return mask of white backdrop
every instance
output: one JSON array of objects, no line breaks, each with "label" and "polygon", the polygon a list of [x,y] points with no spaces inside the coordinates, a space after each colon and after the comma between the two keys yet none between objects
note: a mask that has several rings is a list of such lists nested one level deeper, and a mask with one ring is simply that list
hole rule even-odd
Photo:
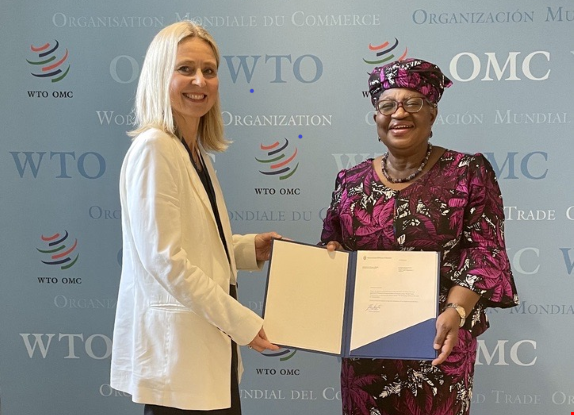
[{"label": "white backdrop", "polygon": [[[1,245],[0,254],[0,394],[3,415],[110,414],[140,414],[143,408],[108,386],[112,328],[121,263],[121,237],[117,183],[122,158],[129,145],[130,113],[140,68],[148,43],[161,28],[184,17],[202,23],[217,39],[223,56],[220,69],[222,108],[228,137],[235,142],[225,154],[215,156],[215,163],[225,194],[235,233],[275,230],[291,238],[315,244],[319,239],[322,219],[338,170],[384,152],[376,137],[369,100],[365,97],[368,72],[375,66],[404,55],[436,62],[454,82],[441,101],[432,143],[457,150],[485,153],[497,172],[505,200],[507,242],[522,305],[512,310],[491,310],[492,329],[480,337],[472,415],[515,414],[566,414],[574,411],[574,365],[571,358],[573,336],[574,201],[571,182],[574,175],[572,142],[574,50],[574,1],[545,0],[402,2],[376,0],[340,2],[324,1],[134,1],[0,0],[0,44],[3,57],[0,102]],[[339,361],[334,357],[291,350],[264,356],[244,349],[246,372],[241,386],[244,414],[336,414],[340,412]],[[260,313],[266,273],[240,274],[240,301]],[[275,155],[293,156],[287,173],[267,162]]]}]

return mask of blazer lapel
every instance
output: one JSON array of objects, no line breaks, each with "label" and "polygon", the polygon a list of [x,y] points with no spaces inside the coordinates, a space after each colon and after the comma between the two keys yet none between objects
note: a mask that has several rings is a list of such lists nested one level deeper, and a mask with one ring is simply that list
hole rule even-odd
[{"label": "blazer lapel", "polygon": [[194,191],[199,197],[205,208],[209,211],[213,221],[214,226],[217,226],[213,212],[211,206],[208,195],[199,176],[195,170],[190,159],[190,156],[186,149],[184,145],[180,141],[180,149],[182,158],[188,174],[189,179]]},{"label": "blazer lapel", "polygon": [[216,197],[217,206],[228,250],[230,257],[231,266],[233,271],[232,276],[232,284],[236,283],[235,279],[236,271],[233,247],[232,243],[233,239],[228,213],[221,188],[210,158],[202,149],[201,152],[207,169],[210,176]]},{"label": "blazer lapel", "polygon": [[[232,244],[232,234],[227,210],[219,183],[209,156],[204,150],[200,148],[201,156],[202,156],[212,183],[216,197],[217,206],[230,258],[232,271],[231,278],[231,284],[236,284],[236,271],[233,247]],[[189,154],[182,143],[180,143],[182,154],[191,184],[195,192],[199,197],[205,208],[209,211],[213,226],[217,229],[217,224],[208,194],[203,185],[199,176],[191,162]]]}]

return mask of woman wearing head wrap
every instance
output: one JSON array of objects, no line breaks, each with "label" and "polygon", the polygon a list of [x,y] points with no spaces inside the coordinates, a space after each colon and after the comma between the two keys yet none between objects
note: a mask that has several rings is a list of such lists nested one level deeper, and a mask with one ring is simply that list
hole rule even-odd
[{"label": "woman wearing head wrap", "polygon": [[375,68],[369,77],[369,91],[374,108],[378,139],[386,146],[387,152],[379,157],[367,160],[349,169],[342,170],[337,176],[331,203],[325,218],[321,238],[328,249],[365,250],[420,250],[441,252],[439,315],[436,321],[436,336],[434,341],[437,357],[431,361],[364,359],[343,359],[341,380],[344,415],[450,414],[465,415],[469,413],[477,346],[476,337],[489,327],[485,307],[512,307],[518,304],[518,297],[505,248],[502,198],[493,169],[482,154],[466,154],[431,145],[432,127],[437,115],[437,105],[445,89],[453,84],[436,65],[419,59],[406,59]]}]

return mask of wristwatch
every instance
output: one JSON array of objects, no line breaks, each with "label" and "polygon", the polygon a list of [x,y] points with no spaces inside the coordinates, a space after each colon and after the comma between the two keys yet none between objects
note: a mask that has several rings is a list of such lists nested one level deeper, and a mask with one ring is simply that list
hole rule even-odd
[{"label": "wristwatch", "polygon": [[463,327],[465,323],[466,317],[466,313],[465,309],[461,306],[455,303],[449,303],[444,307],[443,311],[449,308],[454,308],[457,312],[459,314],[460,320],[459,327]]}]

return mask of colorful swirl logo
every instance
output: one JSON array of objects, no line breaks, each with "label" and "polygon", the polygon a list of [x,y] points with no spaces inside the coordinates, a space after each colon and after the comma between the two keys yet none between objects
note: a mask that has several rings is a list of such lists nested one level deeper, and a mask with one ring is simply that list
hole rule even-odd
[{"label": "colorful swirl logo", "polygon": [[280,361],[286,361],[290,359],[296,354],[297,350],[285,349],[281,349],[277,351],[266,351],[262,352],[262,356],[269,357],[273,358],[278,357]]},{"label": "colorful swirl logo", "polygon": [[278,141],[270,145],[260,145],[260,149],[266,152],[266,158],[263,159],[255,158],[260,163],[268,165],[266,171],[261,171],[259,172],[265,175],[278,176],[280,180],[285,180],[292,176],[296,171],[299,165],[299,163],[295,160],[297,155],[297,147],[293,150],[292,154],[288,155],[289,146],[289,142],[286,138],[284,143],[282,146]]},{"label": "colorful swirl logo", "polygon": [[33,76],[43,78],[51,78],[52,83],[58,82],[65,78],[70,70],[70,66],[67,62],[69,54],[68,50],[66,49],[62,56],[59,47],[59,42],[55,39],[55,46],[48,43],[38,47],[31,45],[31,51],[38,54],[37,60],[26,60],[31,65],[39,67],[36,71],[31,73]]},{"label": "colorful swirl logo", "polygon": [[76,253],[74,258],[74,252],[77,247],[77,238],[73,243],[71,247],[68,247],[69,243],[68,239],[69,235],[66,230],[64,235],[57,233],[51,236],[41,236],[41,240],[47,245],[47,249],[36,249],[41,253],[49,257],[49,260],[42,260],[43,263],[49,265],[59,265],[61,270],[70,269],[77,261],[80,254]]},{"label": "colorful swirl logo", "polygon": [[374,60],[363,59],[364,63],[375,65],[379,65],[391,61],[400,60],[404,60],[408,52],[408,48],[405,48],[401,56],[397,58],[396,57],[397,50],[399,42],[396,37],[394,43],[391,47],[390,42],[387,41],[379,45],[374,46],[371,44],[369,44],[369,50],[375,52],[377,58]]}]

